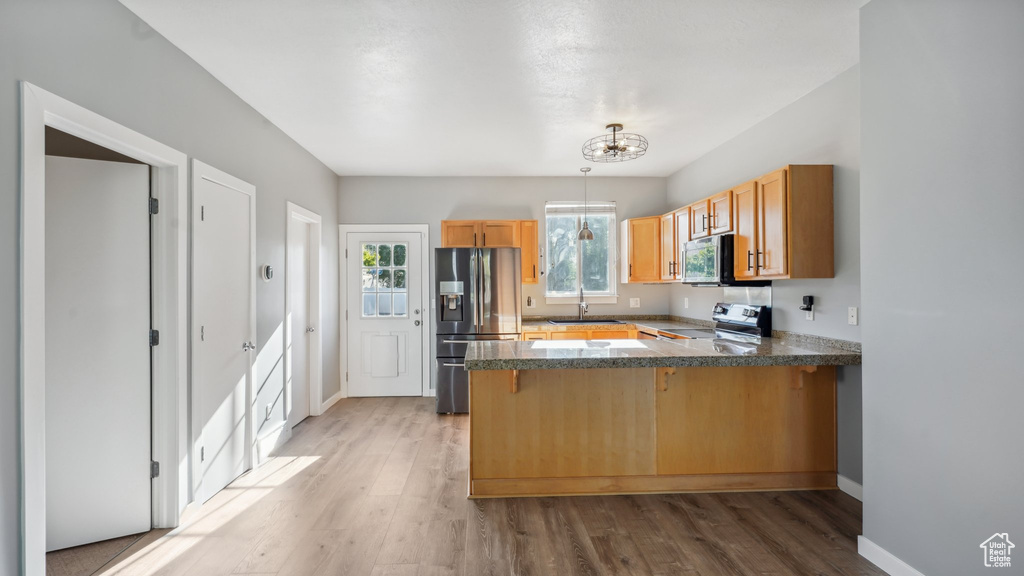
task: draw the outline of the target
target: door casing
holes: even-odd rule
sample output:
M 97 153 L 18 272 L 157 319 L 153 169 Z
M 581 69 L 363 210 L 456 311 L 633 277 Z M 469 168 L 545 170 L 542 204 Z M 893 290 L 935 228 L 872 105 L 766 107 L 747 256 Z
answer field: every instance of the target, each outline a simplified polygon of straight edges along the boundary
M 21 344 L 18 380 L 20 427 L 21 573 L 31 576 L 45 575 L 45 219 L 45 127 L 52 127 L 152 166 L 151 195 L 159 200 L 162 211 L 152 219 L 152 246 L 153 326 L 160 331 L 160 345 L 153 348 L 153 443 L 153 459 L 161 464 L 160 475 L 152 481 L 154 528 L 176 528 L 189 497 L 187 406 L 187 297 L 188 275 L 187 244 L 188 201 L 188 168 L 186 155 L 32 84 L 21 81 L 20 248 L 19 258 L 20 274 L 18 339 Z
M 422 237 L 420 258 L 424 266 L 419 288 L 424 297 L 422 305 L 423 319 L 426 328 L 421 347 L 422 379 L 422 397 L 433 397 L 434 393 L 430 386 L 430 342 L 433 330 L 431 296 L 430 287 L 431 283 L 430 272 L 432 268 L 430 257 L 429 228 L 427 224 L 344 224 L 339 226 L 339 295 L 340 355 L 341 397 L 348 397 L 348 385 L 345 376 L 349 369 L 348 347 L 349 327 L 347 315 L 360 312 L 348 310 L 349 281 L 346 251 L 347 245 L 347 237 L 349 233 L 420 233 Z
M 309 337 L 308 346 L 308 374 L 307 378 L 309 409 L 309 416 L 318 416 L 323 413 L 325 404 L 322 394 L 322 377 L 321 266 L 322 219 L 320 215 L 291 202 L 287 202 L 285 284 L 285 318 L 289 320 L 292 310 L 291 267 L 288 259 L 292 253 L 291 234 L 293 226 L 302 223 L 309 226 L 309 258 L 308 275 L 309 297 L 309 324 L 316 329 Z M 285 407 L 292 407 L 292 387 L 285 385 Z M 292 332 L 285 329 L 285 350 L 292 350 Z M 290 352 L 285 355 L 285 374 L 290 373 L 292 360 Z

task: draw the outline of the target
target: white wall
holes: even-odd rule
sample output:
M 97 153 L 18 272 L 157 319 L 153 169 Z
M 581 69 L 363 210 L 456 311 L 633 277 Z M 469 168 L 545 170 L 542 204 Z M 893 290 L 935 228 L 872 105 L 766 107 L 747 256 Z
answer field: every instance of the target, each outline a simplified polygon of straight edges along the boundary
M 425 223 L 430 225 L 430 248 L 440 247 L 440 221 L 447 219 L 538 219 L 542 252 L 544 241 L 544 204 L 550 200 L 583 200 L 583 184 L 581 176 L 524 178 L 520 177 L 341 177 L 339 189 L 338 221 L 342 223 Z M 665 211 L 665 178 L 617 178 L 588 176 L 588 195 L 591 200 L 611 200 L 616 202 L 618 219 L 659 214 Z M 668 287 L 657 285 L 619 285 L 619 300 L 617 304 L 591 304 L 590 314 L 665 314 L 669 312 Z M 573 315 L 578 310 L 575 304 L 544 304 L 544 276 L 538 285 L 523 285 L 524 315 Z M 525 298 L 531 295 L 537 302 L 537 308 L 525 309 Z M 629 308 L 629 297 L 640 297 L 641 308 Z M 591 174 L 614 171 L 613 167 L 596 167 Z M 430 330 L 432 346 L 435 332 L 432 320 Z
M 337 176 L 115 0 L 64 0 L 60 1 L 4 0 L 0 5 L 0 268 L 7 273 L 0 276 L 0 574 L 17 574 L 19 544 L 17 371 L 18 209 L 19 117 L 18 80 L 25 80 L 254 184 L 257 189 L 257 261 L 283 271 L 285 246 L 286 199 L 320 213 L 324 219 L 323 325 L 325 397 L 338 390 L 337 321 Z M 273 366 L 281 348 L 284 295 L 283 273 L 270 283 L 257 283 L 259 367 Z M 279 396 L 284 382 L 280 365 L 272 371 L 261 370 L 261 405 Z M 270 425 L 284 418 L 280 408 Z
M 835 275 L 834 279 L 774 281 L 773 286 L 773 329 L 860 341 L 860 327 L 847 325 L 847 307 L 860 305 L 860 127 L 859 66 L 854 67 L 670 176 L 668 180 L 668 197 L 671 208 L 679 207 L 739 184 L 787 164 L 834 164 Z M 837 395 L 839 473 L 857 482 L 862 481 L 861 416 L 861 372 L 859 366 L 839 369 Z M 671 289 L 671 314 L 710 320 L 712 306 L 723 298 L 723 289 L 673 285 Z M 798 309 L 804 295 L 815 296 L 815 321 L 807 321 Z
M 861 12 L 862 136 L 862 263 L 864 375 L 864 536 L 928 576 L 1024 572 L 1024 447 L 1024 373 L 1022 366 L 1024 308 L 1020 304 L 1024 275 L 1021 228 L 1024 217 L 1024 72 L 1024 3 L 1017 0 L 873 0 Z M 1016 545 L 1012 569 L 985 569 L 979 545 L 996 532 L 1007 532 Z

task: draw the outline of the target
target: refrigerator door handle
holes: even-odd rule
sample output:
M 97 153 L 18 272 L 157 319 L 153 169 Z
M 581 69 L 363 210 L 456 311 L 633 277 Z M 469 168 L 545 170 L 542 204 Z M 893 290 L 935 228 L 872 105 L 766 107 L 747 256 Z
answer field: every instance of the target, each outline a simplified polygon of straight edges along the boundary
M 483 254 L 481 249 L 476 249 L 476 276 L 478 280 L 477 293 L 477 304 L 478 310 L 476 332 L 480 334 L 483 330 L 484 321 L 484 299 L 485 287 Z

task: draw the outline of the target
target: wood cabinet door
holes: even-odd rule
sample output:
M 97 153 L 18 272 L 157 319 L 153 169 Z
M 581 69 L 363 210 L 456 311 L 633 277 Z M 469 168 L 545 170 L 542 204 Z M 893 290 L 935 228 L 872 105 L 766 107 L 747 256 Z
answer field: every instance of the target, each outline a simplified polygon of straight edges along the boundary
M 522 332 L 522 340 L 526 341 L 547 340 L 548 338 L 548 332 L 544 331 L 532 331 L 528 332 Z
M 483 221 L 481 224 L 481 231 L 480 246 L 485 247 L 515 247 L 519 246 L 519 221 Z
M 588 339 L 589 335 L 588 331 L 582 330 L 584 331 L 554 331 L 550 332 L 549 337 L 550 340 L 584 340 Z
M 710 214 L 709 215 L 709 225 L 711 234 L 720 234 L 729 232 L 733 230 L 732 215 L 733 193 L 731 189 L 711 197 L 709 201 Z
M 760 276 L 779 276 L 787 274 L 787 195 L 786 170 L 782 169 L 764 176 L 758 181 L 756 202 L 758 213 L 757 225 L 758 231 L 758 247 L 757 262 Z
M 690 228 L 691 220 L 689 207 L 685 207 L 675 211 L 675 226 L 676 240 L 673 258 L 676 262 L 676 279 L 681 279 L 683 262 L 682 257 L 682 251 L 685 244 L 690 241 Z
M 755 261 L 758 249 L 757 218 L 757 204 L 756 200 L 757 180 L 745 183 L 733 190 L 733 200 L 734 208 L 733 225 L 735 230 L 734 241 L 734 274 L 737 279 L 755 279 L 759 271 Z
M 660 247 L 661 252 L 660 265 L 660 274 L 661 280 L 670 281 L 677 278 L 677 265 L 675 256 L 676 252 L 675 245 L 676 240 L 675 227 L 675 213 L 669 213 L 661 216 Z
M 442 247 L 476 247 L 480 234 L 480 221 L 442 221 Z
M 519 222 L 520 230 L 519 234 L 521 253 L 522 275 L 521 282 L 527 284 L 537 284 L 539 281 L 539 273 L 538 266 L 539 262 L 538 229 L 538 220 L 524 220 Z
M 661 216 L 638 218 L 629 220 L 629 271 L 629 282 L 656 282 L 660 280 L 659 270 L 661 261 L 660 250 L 660 232 Z
M 697 239 L 706 237 L 710 235 L 710 224 L 709 220 L 710 214 L 710 201 L 706 199 L 689 206 L 691 223 L 690 228 L 690 233 L 691 239 Z

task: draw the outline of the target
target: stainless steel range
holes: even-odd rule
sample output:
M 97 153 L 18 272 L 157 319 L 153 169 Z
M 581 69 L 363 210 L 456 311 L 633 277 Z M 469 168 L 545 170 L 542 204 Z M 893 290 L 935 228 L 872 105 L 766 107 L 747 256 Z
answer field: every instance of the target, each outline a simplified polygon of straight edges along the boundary
M 717 303 L 713 311 L 713 318 L 715 325 L 713 329 L 669 329 L 660 331 L 688 338 L 719 338 L 742 337 L 762 337 L 771 335 L 771 306 L 739 304 Z

